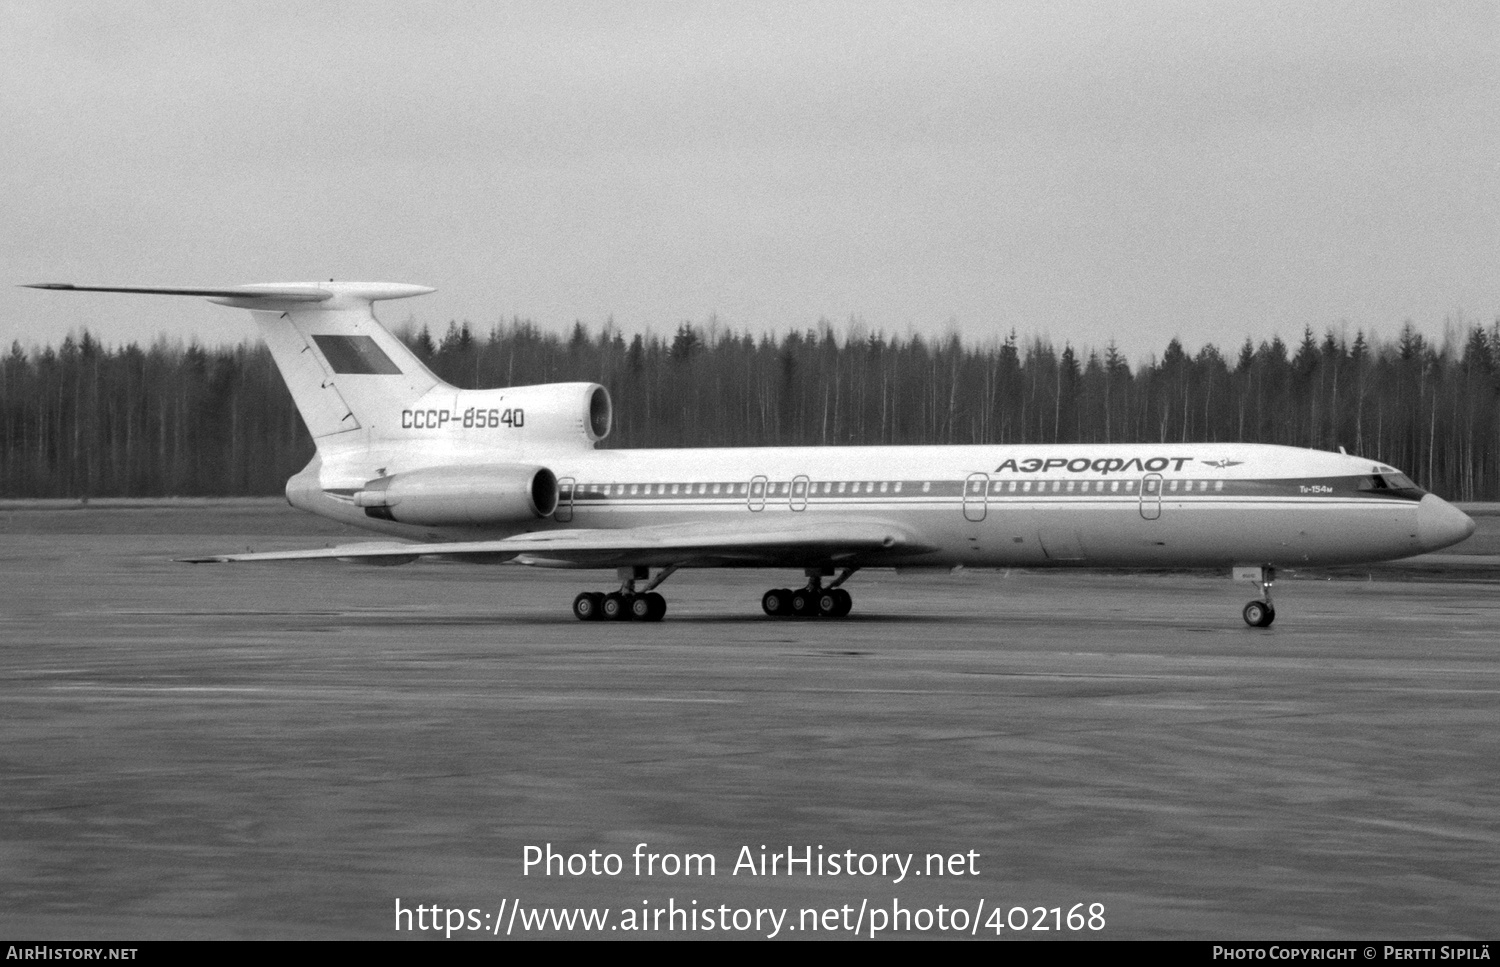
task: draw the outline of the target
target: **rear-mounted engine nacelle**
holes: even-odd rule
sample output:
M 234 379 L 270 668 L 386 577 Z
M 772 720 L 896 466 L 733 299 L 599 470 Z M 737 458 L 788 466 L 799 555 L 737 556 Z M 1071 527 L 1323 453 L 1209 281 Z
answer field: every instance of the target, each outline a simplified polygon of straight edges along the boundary
M 404 472 L 371 481 L 354 495 L 354 503 L 374 518 L 418 525 L 498 525 L 548 517 L 556 510 L 559 492 L 556 476 L 545 467 L 501 464 L 462 467 L 441 467 Z
M 608 391 L 602 385 L 591 383 L 559 383 L 516 387 L 484 392 L 498 394 L 499 405 L 511 414 L 511 426 L 523 432 L 523 437 L 529 443 L 568 442 L 577 441 L 591 446 L 609 435 L 612 422 L 612 405 Z

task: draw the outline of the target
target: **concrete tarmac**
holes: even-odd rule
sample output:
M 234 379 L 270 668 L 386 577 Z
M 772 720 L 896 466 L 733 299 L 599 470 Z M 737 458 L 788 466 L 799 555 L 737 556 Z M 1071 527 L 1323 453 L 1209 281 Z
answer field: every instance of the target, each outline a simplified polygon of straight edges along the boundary
M 522 929 L 538 909 L 608 908 L 604 936 L 753 937 L 784 937 L 868 935 L 884 914 L 888 933 L 1016 938 L 1382 939 L 1493 938 L 1500 908 L 1500 596 L 1494 583 L 1290 580 L 1277 584 L 1277 624 L 1249 630 L 1238 614 L 1252 587 L 1201 576 L 975 572 L 938 578 L 862 572 L 849 583 L 856 611 L 846 620 L 774 621 L 759 614 L 760 592 L 795 581 L 790 572 L 683 572 L 662 587 L 671 608 L 663 624 L 580 624 L 567 610 L 577 590 L 608 588 L 612 575 L 426 563 L 387 569 L 327 564 L 186 566 L 171 557 L 241 547 L 309 546 L 336 539 L 307 518 L 269 506 L 177 514 L 95 509 L 92 520 L 0 515 L 0 934 L 17 939 L 443 937 L 420 927 L 460 910 L 457 938 L 586 935 L 582 927 Z M 619 874 L 524 869 L 528 846 L 619 859 Z M 838 863 L 914 855 L 909 875 L 829 872 Z M 824 859 L 823 874 L 786 873 L 787 852 Z M 690 875 L 660 874 L 687 854 L 712 855 Z M 658 857 L 654 875 L 635 875 L 637 844 Z M 761 856 L 780 855 L 777 875 L 760 875 Z M 1102 904 L 1102 928 L 1090 930 L 1089 905 Z

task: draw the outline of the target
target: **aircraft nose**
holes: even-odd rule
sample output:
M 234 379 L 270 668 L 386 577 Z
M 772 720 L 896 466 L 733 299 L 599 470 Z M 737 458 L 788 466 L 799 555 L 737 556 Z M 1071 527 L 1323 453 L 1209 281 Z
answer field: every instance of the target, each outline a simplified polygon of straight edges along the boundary
M 1474 533 L 1477 525 L 1469 516 L 1435 495 L 1427 494 L 1422 497 L 1418 510 L 1418 542 L 1425 551 L 1433 551 L 1450 546 L 1464 540 Z

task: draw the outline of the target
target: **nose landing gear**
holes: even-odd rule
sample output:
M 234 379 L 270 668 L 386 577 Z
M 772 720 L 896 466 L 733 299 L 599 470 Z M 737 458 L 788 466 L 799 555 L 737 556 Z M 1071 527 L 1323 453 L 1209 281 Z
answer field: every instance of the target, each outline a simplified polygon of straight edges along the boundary
M 1275 619 L 1276 613 L 1271 597 L 1271 589 L 1275 576 L 1274 567 L 1234 567 L 1233 577 L 1237 580 L 1248 580 L 1259 585 L 1263 598 L 1247 603 L 1243 608 L 1242 615 L 1248 626 L 1260 628 L 1269 627 Z

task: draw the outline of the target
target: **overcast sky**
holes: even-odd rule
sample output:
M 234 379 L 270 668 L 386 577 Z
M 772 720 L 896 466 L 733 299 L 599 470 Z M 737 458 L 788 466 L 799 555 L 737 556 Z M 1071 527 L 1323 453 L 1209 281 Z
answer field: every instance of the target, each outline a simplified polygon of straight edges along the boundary
M 1190 350 L 1346 325 L 1392 336 L 1407 318 L 1437 337 L 1449 317 L 1489 323 L 1500 313 L 1500 5 L 1491 2 L 821 3 L 175 2 L 4 2 L 0 41 L 2 285 L 0 346 L 53 343 L 85 324 L 110 344 L 167 335 L 231 342 L 254 333 L 247 314 L 192 299 L 38 293 L 8 283 L 216 285 L 335 277 L 433 284 L 439 293 L 380 309 L 386 322 L 470 320 L 481 329 L 516 314 L 557 330 L 613 319 L 626 332 L 709 320 L 758 333 L 859 318 L 867 328 L 996 338 L 1009 331 L 1097 348 L 1112 339 L 1138 360 L 1179 336 Z

